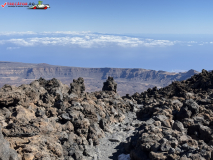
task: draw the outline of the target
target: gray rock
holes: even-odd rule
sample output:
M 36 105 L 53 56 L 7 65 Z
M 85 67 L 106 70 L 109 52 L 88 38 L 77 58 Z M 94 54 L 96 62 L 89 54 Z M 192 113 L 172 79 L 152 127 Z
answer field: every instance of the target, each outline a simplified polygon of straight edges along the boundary
M 10 148 L 10 146 L 9 142 L 5 140 L 3 135 L 1 131 L 1 124 L 0 127 L 0 159 L 3 160 L 19 160 L 17 152 L 13 149 Z
M 174 154 L 175 153 L 175 149 L 174 148 L 170 148 L 168 152 L 170 154 Z
M 114 77 L 108 77 L 107 81 L 102 84 L 104 84 L 102 90 L 103 91 L 114 91 L 116 94 L 117 90 L 117 82 L 116 84 L 113 78 Z
M 92 146 L 86 145 L 85 144 L 85 149 L 83 154 L 86 156 L 93 157 L 95 157 L 95 153 L 94 148 L 90 147 Z
M 178 147 L 175 148 L 175 149 L 177 153 L 181 153 L 183 151 Z
M 155 152 L 159 151 L 161 145 L 159 143 L 155 143 L 155 144 L 151 146 L 151 151 Z
M 75 159 L 78 160 L 82 160 L 84 156 L 83 157 L 83 152 L 79 151 L 75 151 L 74 156 Z
M 37 109 L 36 113 L 35 113 L 38 118 L 40 116 L 41 117 L 45 115 L 45 108 L 41 107 L 37 108 Z
M 183 103 L 178 100 L 174 100 L 173 99 L 172 104 L 176 104 L 181 107 L 183 106 Z
M 159 144 L 163 144 L 169 141 L 165 138 L 162 138 L 159 142 L 161 143 Z
M 73 83 L 70 84 L 70 88 L 71 87 L 69 91 L 70 95 L 72 93 L 79 95 L 78 96 L 83 94 L 85 90 L 84 79 L 81 77 L 80 76 L 77 80 L 73 79 Z
M 164 115 L 157 115 L 155 118 L 155 120 L 161 121 L 162 122 L 166 120 L 167 119 L 169 119 Z
M 179 121 L 175 121 L 173 125 L 172 129 L 177 130 L 181 132 L 185 131 L 184 130 L 184 128 L 183 124 Z
M 68 132 L 63 131 L 65 132 L 61 132 L 59 138 L 60 141 L 67 141 L 69 137 L 67 133 Z
M 65 120 L 71 120 L 71 118 L 70 118 L 68 113 L 64 113 L 60 116 Z
M 185 128 L 186 127 L 187 128 L 193 125 L 194 125 L 194 120 L 192 119 L 186 118 L 182 120 L 182 122 Z
M 147 123 L 145 124 L 148 124 L 149 125 L 154 123 L 156 121 L 152 118 L 151 118 L 145 122 Z
M 199 128 L 200 138 L 205 141 L 208 142 L 213 139 L 212 130 L 212 129 L 208 127 L 203 125 L 199 125 Z
M 187 143 L 186 143 L 182 145 L 182 149 L 186 151 L 189 150 L 189 147 Z
M 171 146 L 169 143 L 163 143 L 160 147 L 161 151 L 165 152 L 170 150 Z
M 199 113 L 199 109 L 200 107 L 199 106 L 194 100 L 190 99 L 188 100 L 186 100 L 184 104 L 186 106 L 187 106 L 192 113 L 193 115 Z

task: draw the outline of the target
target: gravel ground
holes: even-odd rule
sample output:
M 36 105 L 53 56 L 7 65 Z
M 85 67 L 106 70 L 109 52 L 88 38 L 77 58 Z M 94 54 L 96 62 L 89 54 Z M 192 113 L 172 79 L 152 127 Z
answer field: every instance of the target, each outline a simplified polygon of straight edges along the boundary
M 137 124 L 141 123 L 141 121 L 137 120 L 136 115 L 137 114 L 133 112 L 129 112 L 124 116 L 126 117 L 123 123 L 117 123 L 110 126 L 110 128 L 112 131 L 112 133 L 106 132 L 105 133 L 105 137 L 100 140 L 100 144 L 97 146 L 95 151 L 97 156 L 97 160 L 126 160 L 130 159 L 128 154 L 124 154 L 124 143 L 127 143 L 127 138 L 133 136 L 134 136 L 135 133 L 137 128 Z

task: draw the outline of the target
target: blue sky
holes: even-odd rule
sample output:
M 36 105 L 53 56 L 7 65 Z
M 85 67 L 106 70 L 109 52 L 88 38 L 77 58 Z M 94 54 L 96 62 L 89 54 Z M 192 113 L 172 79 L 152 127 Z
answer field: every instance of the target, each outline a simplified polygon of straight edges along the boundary
M 129 0 L 73 0 L 65 1 L 47 0 L 42 2 L 45 4 L 49 4 L 51 8 L 46 11 L 37 11 L 27 10 L 24 8 L 1 8 L 0 13 L 5 20 L 3 26 L 1 21 L 1 31 L 34 31 L 38 32 L 49 31 L 85 31 L 111 33 L 127 33 L 170 34 L 213 34 L 213 23 L 212 19 L 213 15 L 213 1 L 209 0 L 202 1 L 200 0 Z M 28 2 L 33 2 L 37 3 L 37 1 L 25 1 Z M 1 1 L 3 5 L 5 1 Z M 17 2 L 15 1 L 7 1 L 10 2 Z
M 51 8 L 44 10 L 29 10 L 25 8 L 14 8 L 10 7 L 0 8 L 0 12 L 2 20 L 0 23 L 0 60 L 5 61 L 13 61 L 33 63 L 47 63 L 51 64 L 81 67 L 103 67 L 138 68 L 173 71 L 182 71 L 191 69 L 195 69 L 199 71 L 204 68 L 209 70 L 212 69 L 211 60 L 213 56 L 212 52 L 213 48 L 213 1 L 207 0 L 203 1 L 199 0 L 130 0 L 73 0 L 65 1 L 45 0 L 43 4 L 49 4 Z M 37 1 L 25 1 L 28 2 L 33 2 L 37 3 Z M 17 1 L 6 1 L 9 2 L 19 2 Z M 1 5 L 5 2 L 1 0 Z

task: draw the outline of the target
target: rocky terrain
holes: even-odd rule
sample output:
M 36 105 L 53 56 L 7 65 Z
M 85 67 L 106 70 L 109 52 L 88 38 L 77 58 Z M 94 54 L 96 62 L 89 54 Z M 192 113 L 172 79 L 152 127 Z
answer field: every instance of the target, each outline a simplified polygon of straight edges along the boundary
M 130 111 L 132 107 L 132 103 L 128 99 L 125 101 L 116 93 L 117 85 L 111 76 L 104 84 L 103 91 L 90 93 L 85 93 L 85 87 L 83 78 L 74 79 L 70 86 L 64 85 L 58 79 L 46 80 L 41 78 L 28 85 L 25 84 L 18 87 L 8 85 L 4 85 L 0 90 L 0 123 L 2 127 L 2 131 L 3 135 L 0 136 L 2 142 L 4 142 L 0 149 L 4 148 L 7 152 L 0 153 L 0 159 L 4 160 L 9 159 L 17 159 L 32 160 L 36 159 L 49 160 L 69 159 L 67 160 L 78 159 L 99 159 L 98 153 L 100 153 L 96 147 L 100 143 L 100 139 L 105 136 L 105 132 L 113 133 L 113 131 L 110 125 L 122 122 L 125 118 L 126 111 Z
M 57 78 L 59 80 L 63 83 L 68 85 L 74 79 L 80 77 L 84 78 L 84 82 L 86 87 L 86 91 L 89 92 L 99 91 L 102 89 L 102 85 L 105 80 L 109 76 L 113 77 L 118 85 L 117 93 L 122 96 L 126 94 L 133 94 L 136 92 L 141 92 L 153 87 L 156 86 L 159 88 L 169 85 L 173 81 L 177 81 L 184 80 L 191 77 L 191 76 L 200 72 L 194 70 L 190 70 L 186 72 L 176 73 L 161 71 L 150 70 L 134 68 L 133 69 L 127 68 L 90 68 L 70 67 L 49 65 L 44 63 L 40 64 L 33 64 L 13 62 L 6 62 L 0 61 L 0 87 L 2 87 L 5 83 L 18 86 L 22 84 L 28 84 L 37 79 L 42 77 L 48 80 L 53 78 Z
M 56 79 L 46 80 L 42 78 L 34 81 L 29 84 L 25 84 L 18 87 L 8 85 L 4 85 L 0 90 L 0 123 L 1 127 L 0 142 L 0 159 L 5 160 L 107 160 L 112 159 L 117 160 L 163 160 L 174 160 L 178 159 L 183 160 L 213 159 L 213 114 L 212 110 L 213 104 L 213 72 L 204 71 L 180 82 L 176 81 L 166 87 L 158 89 L 157 87 L 150 88 L 144 92 L 120 97 L 116 90 L 118 85 L 111 76 L 103 84 L 102 91 L 98 91 L 90 93 L 85 91 L 84 78 L 74 79 L 70 86 L 65 85 Z
M 211 160 L 213 159 L 213 136 L 212 132 L 213 126 L 213 114 L 212 110 L 213 102 L 213 72 L 208 72 L 202 69 L 202 73 L 196 75 L 184 81 L 179 82 L 177 81 L 166 87 L 158 90 L 157 88 L 150 89 L 140 94 L 136 93 L 131 98 L 135 99 L 138 103 L 144 105 L 137 114 L 138 118 L 143 122 L 137 134 L 138 137 L 136 141 L 131 141 L 134 145 L 130 152 L 131 159 L 135 160 L 142 159 L 176 159 L 187 160 L 191 159 L 196 160 L 206 159 Z

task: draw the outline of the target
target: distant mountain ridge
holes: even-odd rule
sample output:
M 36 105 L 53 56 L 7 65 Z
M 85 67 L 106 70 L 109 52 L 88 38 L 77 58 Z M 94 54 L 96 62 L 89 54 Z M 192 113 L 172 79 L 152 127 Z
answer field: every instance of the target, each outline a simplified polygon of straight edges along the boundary
M 132 94 L 136 92 L 141 92 L 151 87 L 157 86 L 158 87 L 163 87 L 169 85 L 173 81 L 177 81 L 184 80 L 189 78 L 195 74 L 200 73 L 197 71 L 192 69 L 186 72 L 182 72 L 176 73 L 172 72 L 149 70 L 145 69 L 133 68 L 90 68 L 72 67 L 51 65 L 44 63 L 37 64 L 14 62 L 10 62 L 0 61 L 0 87 L 7 83 L 8 84 L 19 85 L 25 83 L 29 83 L 34 80 L 42 77 L 46 79 L 56 78 L 60 80 L 64 83 L 67 84 L 71 83 L 73 79 L 80 77 L 84 77 L 86 86 L 88 92 L 94 91 L 101 90 L 102 84 L 107 78 L 109 76 L 113 77 L 118 84 L 118 93 L 122 95 L 128 94 Z

